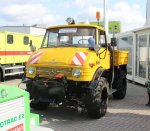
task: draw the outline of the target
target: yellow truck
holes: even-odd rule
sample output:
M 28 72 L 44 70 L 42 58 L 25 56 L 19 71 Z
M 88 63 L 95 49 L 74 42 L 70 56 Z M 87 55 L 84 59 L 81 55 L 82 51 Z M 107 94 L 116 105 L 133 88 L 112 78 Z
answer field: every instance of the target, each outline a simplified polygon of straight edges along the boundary
M 106 35 L 104 29 L 96 25 L 84 24 L 75 24 L 74 19 L 68 18 L 67 20 L 69 24 L 65 25 L 58 26 L 54 26 L 47 28 L 42 44 L 40 49 L 32 54 L 29 59 L 26 65 L 26 79 L 23 81 L 26 82 L 26 89 L 30 94 L 31 103 L 30 104 L 32 108 L 37 109 L 44 109 L 48 107 L 50 103 L 54 103 L 59 105 L 63 104 L 75 107 L 79 110 L 86 111 L 90 117 L 95 118 L 99 118 L 105 115 L 107 109 L 108 95 L 112 92 L 113 97 L 117 99 L 123 99 L 126 94 L 127 84 L 126 80 L 128 57 L 128 52 L 118 50 L 114 50 L 114 46 L 116 46 L 116 39 L 112 37 L 110 45 L 107 42 Z
M 40 48 L 43 37 L 44 36 L 38 36 L 29 34 L 25 34 L 12 32 L 1 31 L 0 34 L 0 81 L 2 81 L 4 80 L 6 76 L 10 76 L 19 74 L 23 74 L 24 73 L 25 63 L 29 58 L 29 57 L 32 53 L 31 47 L 36 46 L 36 48 Z

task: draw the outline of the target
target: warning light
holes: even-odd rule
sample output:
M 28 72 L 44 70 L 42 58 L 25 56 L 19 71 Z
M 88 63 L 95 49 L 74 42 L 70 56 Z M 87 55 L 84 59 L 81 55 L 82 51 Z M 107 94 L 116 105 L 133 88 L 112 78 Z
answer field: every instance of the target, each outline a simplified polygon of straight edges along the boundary
M 96 13 L 96 19 L 99 20 L 100 18 L 100 12 L 98 10 Z

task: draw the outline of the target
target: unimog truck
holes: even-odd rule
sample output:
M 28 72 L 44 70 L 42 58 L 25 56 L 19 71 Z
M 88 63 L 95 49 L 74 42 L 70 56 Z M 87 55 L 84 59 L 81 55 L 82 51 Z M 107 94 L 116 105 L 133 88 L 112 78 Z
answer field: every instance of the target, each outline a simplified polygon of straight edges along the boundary
M 44 109 L 48 107 L 50 103 L 54 103 L 58 105 L 62 105 L 62 104 L 77 108 L 86 111 L 90 118 L 100 118 L 106 114 L 108 99 L 108 95 L 112 93 L 113 97 L 117 99 L 123 99 L 126 94 L 127 84 L 126 80 L 128 57 L 128 52 L 118 50 L 114 50 L 114 46 L 116 46 L 116 39 L 112 37 L 110 45 L 108 44 L 105 32 L 100 26 L 87 24 L 75 24 L 74 19 L 68 18 L 67 20 L 69 24 L 64 25 L 60 26 L 54 26 L 47 28 L 42 44 L 40 49 L 32 54 L 29 59 L 26 65 L 26 69 L 25 73 L 28 80 L 26 80 L 26 89 L 30 94 L 31 103 L 30 104 L 32 108 L 37 109 Z

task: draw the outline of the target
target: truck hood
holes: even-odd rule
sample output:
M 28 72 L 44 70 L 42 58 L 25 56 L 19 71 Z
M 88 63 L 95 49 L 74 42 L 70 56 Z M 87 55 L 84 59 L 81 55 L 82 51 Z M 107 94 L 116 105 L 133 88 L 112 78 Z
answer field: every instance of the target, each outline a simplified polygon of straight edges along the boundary
M 45 48 L 41 49 L 30 56 L 29 61 L 28 59 L 28 64 L 42 64 L 55 65 L 59 66 L 60 65 L 67 65 L 82 66 L 86 64 L 87 59 L 89 59 L 88 56 L 89 58 L 89 53 L 95 53 L 87 48 L 71 47 L 64 47 L 62 48 Z

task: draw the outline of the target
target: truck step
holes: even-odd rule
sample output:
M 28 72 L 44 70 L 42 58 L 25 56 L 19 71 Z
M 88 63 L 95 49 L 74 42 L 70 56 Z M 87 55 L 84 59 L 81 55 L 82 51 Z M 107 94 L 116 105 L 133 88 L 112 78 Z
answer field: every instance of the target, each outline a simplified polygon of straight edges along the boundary
M 5 74 L 4 76 L 10 76 L 19 74 L 23 74 L 24 72 L 25 71 L 21 71 L 19 72 L 14 72 Z
M 21 69 L 26 67 L 24 66 L 14 66 L 12 67 L 6 67 L 5 70 L 16 69 Z
M 16 66 L 4 67 L 4 73 L 5 71 L 4 77 L 9 76 L 18 75 L 16 74 L 20 75 L 18 74 L 23 74 L 24 73 L 23 69 L 26 67 L 22 65 L 14 65 Z

